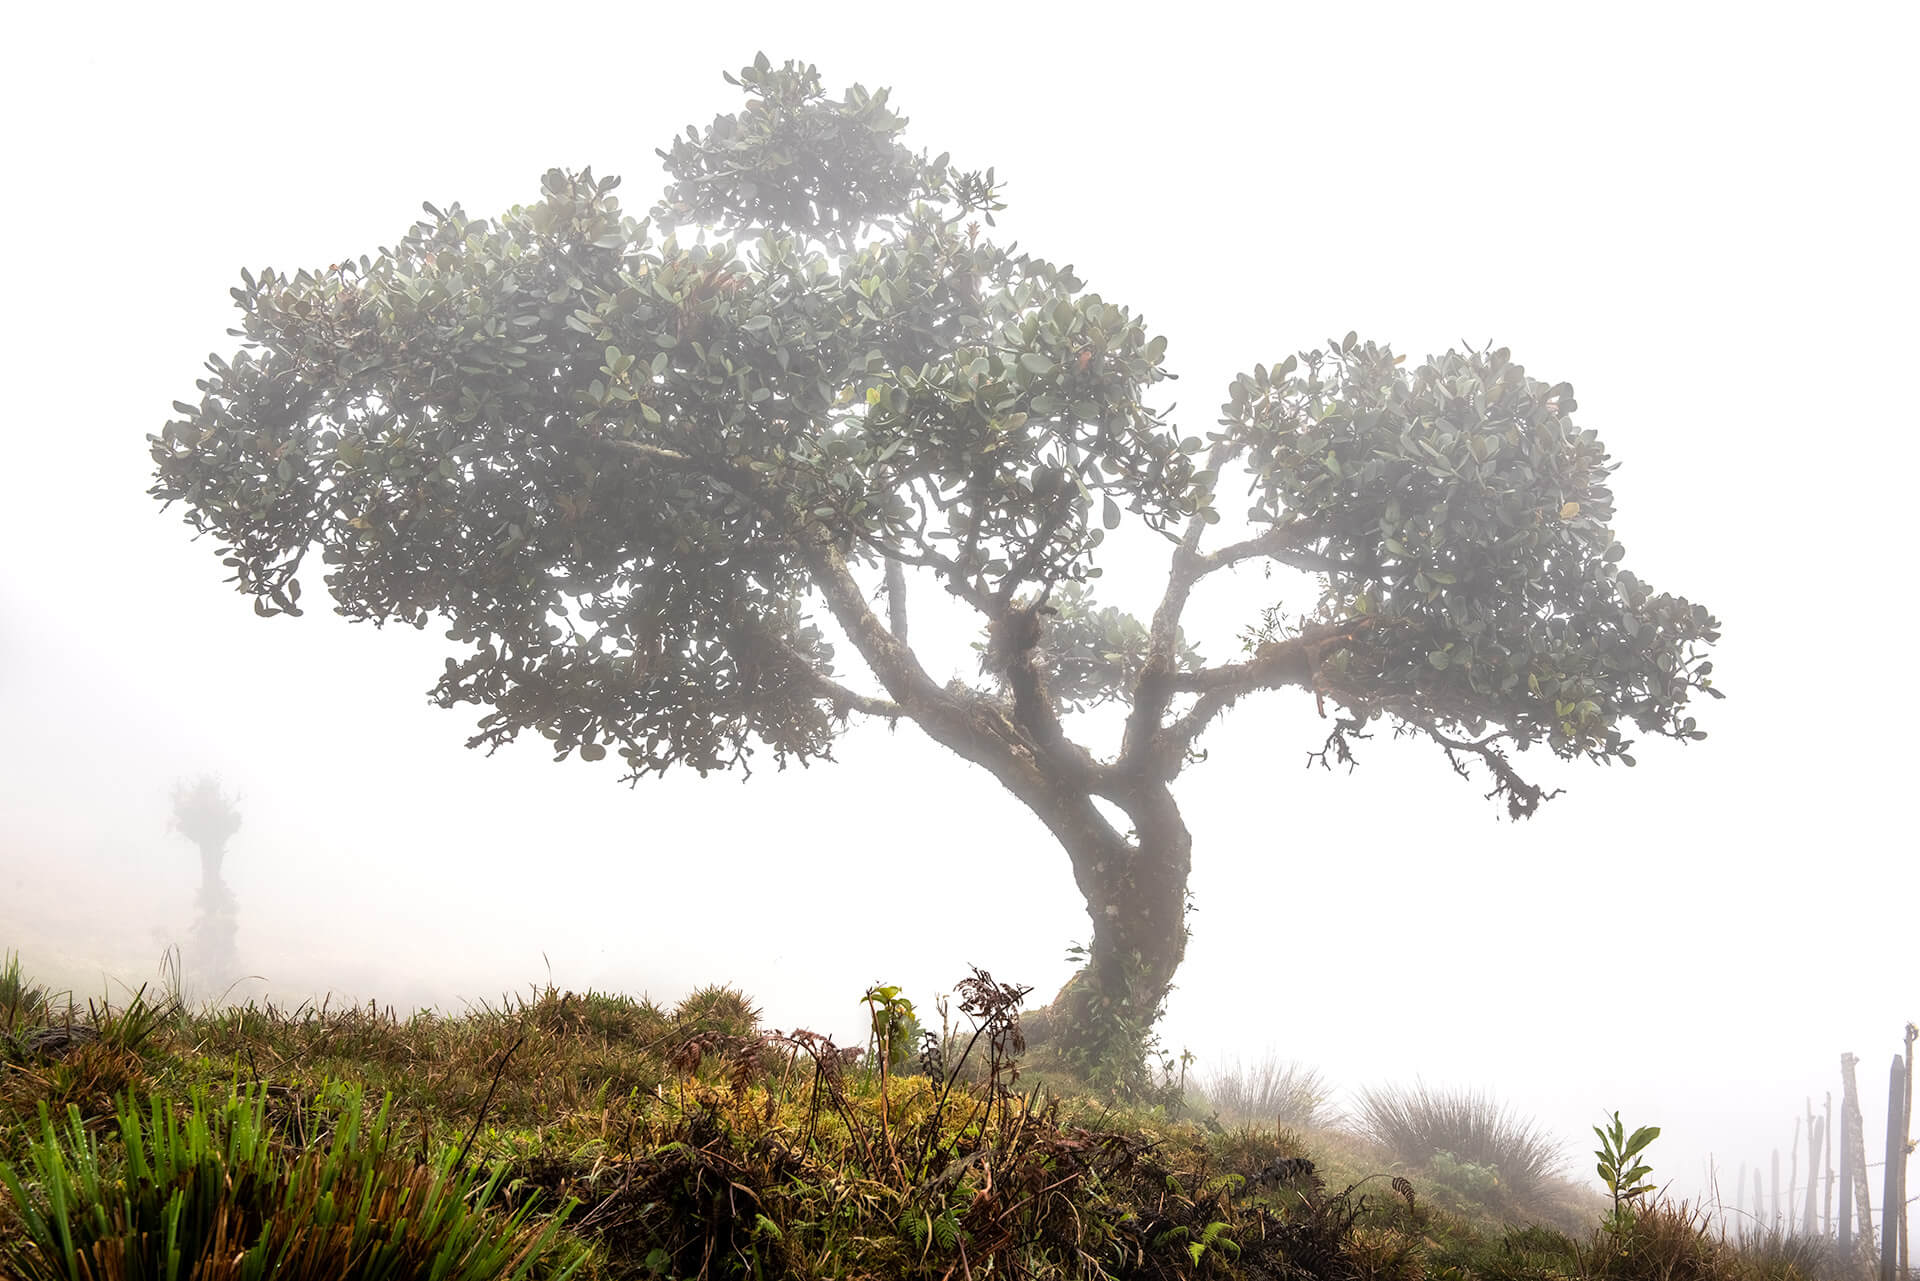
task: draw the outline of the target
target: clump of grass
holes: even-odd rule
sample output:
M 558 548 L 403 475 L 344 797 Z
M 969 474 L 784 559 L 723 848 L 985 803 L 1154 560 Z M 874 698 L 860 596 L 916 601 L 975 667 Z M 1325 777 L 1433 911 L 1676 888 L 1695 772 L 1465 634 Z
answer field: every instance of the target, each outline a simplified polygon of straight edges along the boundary
M 0 1063 L 11 1069 L 0 1074 L 0 1120 L 10 1112 L 30 1116 L 34 1107 L 44 1103 L 60 1113 L 76 1107 L 88 1121 L 112 1115 L 116 1096 L 144 1079 L 148 1059 L 155 1056 L 154 1037 L 180 1019 L 181 1011 L 169 1001 L 151 999 L 143 985 L 122 1007 L 90 1000 L 83 1011 L 69 999 L 59 1010 L 41 988 L 31 1018 L 18 1018 L 0 1036 Z M 25 1138 L 0 1129 L 0 1157 L 19 1149 Z
M 530 1224 L 531 1204 L 501 1215 L 491 1210 L 505 1170 L 487 1176 L 456 1168 L 451 1152 L 428 1164 L 392 1154 L 388 1109 L 367 1118 L 359 1090 L 337 1086 L 314 1111 L 311 1128 L 325 1136 L 301 1150 L 288 1150 L 267 1126 L 267 1090 L 244 1086 L 217 1103 L 200 1091 L 184 1117 L 170 1102 L 154 1099 L 145 1113 L 125 1096 L 116 1110 L 114 1143 L 102 1145 L 76 1108 L 59 1127 L 44 1106 L 27 1176 L 0 1162 L 0 1176 L 22 1228 L 0 1244 L 0 1261 L 19 1281 L 87 1281 L 191 1276 L 209 1281 L 272 1276 L 278 1281 L 339 1281 L 410 1276 L 479 1281 L 572 1275 L 585 1255 L 560 1235 L 566 1209 L 539 1228 Z
M 0 965 L 0 1031 L 10 1035 L 19 1027 L 40 1020 L 50 1000 L 50 993 L 45 986 L 32 981 L 24 975 L 18 953 L 9 951 Z
M 1569 1234 L 1549 1226 L 1532 1224 L 1486 1235 L 1450 1233 L 1437 1242 L 1430 1261 L 1437 1275 L 1465 1276 L 1484 1281 L 1543 1281 L 1592 1275 L 1584 1269 L 1585 1248 Z
M 1743 1277 L 1761 1281 L 1822 1281 L 1826 1279 L 1859 1278 L 1866 1272 L 1863 1260 L 1849 1261 L 1833 1238 L 1747 1225 L 1728 1242 L 1736 1257 Z
M 1385 1087 L 1360 1091 L 1354 1121 L 1356 1127 L 1399 1159 L 1417 1167 L 1431 1168 L 1438 1158 L 1454 1168 L 1492 1172 L 1508 1199 L 1522 1203 L 1546 1193 L 1555 1174 L 1566 1164 L 1562 1145 L 1530 1120 L 1518 1117 L 1483 1093 L 1472 1091 L 1437 1091 L 1418 1084 L 1414 1087 Z
M 682 1000 L 673 1013 L 671 1021 L 677 1030 L 687 1035 L 702 1034 L 729 1037 L 751 1037 L 758 1031 L 760 1011 L 742 992 L 730 986 L 712 985 L 695 990 Z
M 1613 1221 L 1610 1228 L 1597 1230 L 1582 1257 L 1584 1277 L 1629 1281 L 1652 1276 L 1670 1281 L 1757 1281 L 1762 1274 L 1747 1266 L 1738 1253 L 1710 1233 L 1708 1215 L 1684 1202 L 1662 1200 L 1634 1207 L 1630 1214 Z
M 1198 1086 L 1213 1111 L 1223 1121 L 1230 1123 L 1271 1125 L 1278 1129 L 1309 1130 L 1325 1129 L 1336 1119 L 1329 1104 L 1331 1090 L 1316 1070 L 1268 1053 L 1250 1064 L 1237 1057 L 1201 1073 Z

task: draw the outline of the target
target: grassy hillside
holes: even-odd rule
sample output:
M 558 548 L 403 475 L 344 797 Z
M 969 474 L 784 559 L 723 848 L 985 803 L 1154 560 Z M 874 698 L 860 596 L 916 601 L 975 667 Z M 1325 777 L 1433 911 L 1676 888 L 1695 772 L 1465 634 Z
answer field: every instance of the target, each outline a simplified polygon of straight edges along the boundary
M 773 1031 L 740 992 L 711 987 L 667 1010 L 622 995 L 541 990 L 457 1017 L 395 1014 L 380 1007 L 193 1010 L 147 992 L 111 1009 L 37 989 L 17 966 L 0 975 L 0 1277 L 559 1278 L 825 1277 L 1402 1278 L 1789 1278 L 1852 1275 L 1816 1243 L 1782 1240 L 1735 1246 L 1709 1238 L 1684 1207 L 1651 1206 L 1609 1231 L 1599 1225 L 1605 1206 L 1552 1176 L 1552 1151 L 1536 1133 L 1470 1101 L 1414 1093 L 1376 1096 L 1361 1108 L 1360 1132 L 1335 1125 L 1313 1076 L 1263 1067 L 1215 1075 L 1209 1099 L 1179 1079 L 1136 1073 L 1096 1090 L 1022 1035 L 1018 990 L 977 973 L 958 986 L 944 1033 L 923 1034 L 891 988 L 868 993 L 876 1034 L 866 1047 L 841 1047 L 806 1030 Z

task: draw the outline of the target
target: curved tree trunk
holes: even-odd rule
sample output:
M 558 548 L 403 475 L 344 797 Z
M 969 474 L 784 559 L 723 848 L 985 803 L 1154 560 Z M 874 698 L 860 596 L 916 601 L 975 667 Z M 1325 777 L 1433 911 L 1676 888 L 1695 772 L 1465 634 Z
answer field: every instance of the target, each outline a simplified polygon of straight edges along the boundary
M 1110 797 L 1134 823 L 1131 836 L 1120 834 L 1102 818 L 1091 839 L 1071 840 L 1063 837 L 1094 928 L 1086 964 L 1067 982 L 1040 1021 L 1042 1035 L 1064 1049 L 1102 1060 L 1114 1054 L 1138 1055 L 1141 1040 L 1159 1016 L 1187 942 L 1186 901 L 1192 842 L 1169 788 L 1158 780 L 1143 782 L 1128 792 Z M 1089 799 L 1086 809 L 1098 816 Z
M 1168 784 L 1178 768 L 1167 769 L 1161 752 L 1122 752 L 1126 765 L 1102 765 L 1065 735 L 1034 654 L 1041 628 L 1036 604 L 1000 604 L 992 630 L 1011 700 L 935 683 L 899 635 L 876 616 L 838 549 L 822 539 L 799 546 L 833 614 L 893 701 L 864 699 L 828 680 L 823 685 L 848 706 L 912 719 L 930 738 L 986 770 L 1034 813 L 1065 849 L 1095 928 L 1087 965 L 1029 1025 L 1034 1041 L 1054 1040 L 1096 1062 L 1137 1055 L 1144 1035 L 1158 1015 L 1186 947 L 1185 905 L 1192 843 Z M 1097 796 L 1119 807 L 1132 823 L 1132 834 L 1120 832 L 1093 802 Z

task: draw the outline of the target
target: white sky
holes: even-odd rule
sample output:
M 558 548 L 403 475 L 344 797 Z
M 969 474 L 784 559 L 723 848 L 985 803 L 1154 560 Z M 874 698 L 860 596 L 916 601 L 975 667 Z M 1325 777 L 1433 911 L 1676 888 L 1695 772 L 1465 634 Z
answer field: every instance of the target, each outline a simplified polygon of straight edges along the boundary
M 544 980 L 677 996 L 698 983 L 734 981 L 762 1001 L 770 1023 L 858 1034 L 860 991 L 883 978 L 930 1006 L 972 962 L 1051 994 L 1088 927 L 1062 852 L 992 782 L 905 727 L 851 733 L 837 768 L 616 786 L 613 765 L 553 767 L 533 742 L 490 759 L 460 749 L 472 716 L 429 709 L 422 696 L 452 647 L 436 633 L 353 631 L 324 610 L 264 623 L 226 587 L 212 551 L 148 498 L 146 443 L 225 337 L 238 268 L 317 266 L 394 242 L 428 198 L 486 216 L 533 198 L 549 165 L 622 173 L 637 212 L 662 185 L 653 148 L 739 101 L 719 75 L 766 52 L 817 61 L 830 84 L 892 85 L 915 144 L 1009 181 L 1002 235 L 1063 263 L 1168 335 L 1185 430 L 1208 429 L 1232 373 L 1355 328 L 1415 357 L 1492 338 L 1547 381 L 1567 380 L 1622 466 L 1616 525 L 1636 574 L 1712 606 L 1725 623 L 1703 745 L 1645 744 L 1639 770 L 1555 772 L 1570 793 L 1515 827 L 1431 752 L 1378 739 L 1351 777 L 1301 769 L 1325 732 L 1302 697 L 1243 702 L 1178 788 L 1195 840 L 1195 932 L 1163 1032 L 1204 1057 L 1274 1048 L 1348 1087 L 1399 1081 L 1484 1087 L 1567 1137 L 1571 1153 L 1606 1109 L 1665 1127 L 1655 1171 L 1691 1191 L 1709 1151 L 1729 1170 L 1786 1145 L 1803 1098 L 1835 1088 L 1840 1051 L 1859 1053 L 1870 1151 L 1880 1152 L 1886 1063 L 1920 1004 L 1907 683 L 1895 665 L 1910 636 L 1915 324 L 1913 6 L 1664 6 L 1269 5 L 1257 19 L 1220 7 L 731 5 L 690 18 L 643 5 L 92 6 L 82 18 L 14 17 L 4 65 L 4 242 L 15 246 L 0 323 L 8 395 L 0 485 L 14 550 L 0 569 L 0 937 L 64 981 L 141 980 L 190 922 L 197 861 L 165 824 L 172 782 L 213 770 L 242 793 L 245 822 L 228 858 L 244 960 L 284 995 L 316 990 L 452 1005 Z M 1217 658 L 1272 590 L 1247 573 L 1201 602 Z M 1145 607 L 1158 565 L 1110 567 L 1115 603 Z

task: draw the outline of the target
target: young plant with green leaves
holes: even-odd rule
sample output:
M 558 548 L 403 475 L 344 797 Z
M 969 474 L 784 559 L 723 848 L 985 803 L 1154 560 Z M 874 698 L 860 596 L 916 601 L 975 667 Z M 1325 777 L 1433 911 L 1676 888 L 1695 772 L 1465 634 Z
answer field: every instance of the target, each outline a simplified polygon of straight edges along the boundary
M 1378 720 L 1432 740 L 1461 774 L 1477 762 L 1517 819 L 1551 794 L 1515 769 L 1514 750 L 1628 764 L 1631 732 L 1698 738 L 1688 699 L 1709 686 L 1712 615 L 1625 572 L 1600 438 L 1575 424 L 1572 387 L 1532 377 L 1503 350 L 1449 352 L 1418 364 L 1356 335 L 1235 377 L 1211 428 L 1178 429 L 1157 402 L 1168 341 L 1064 267 L 1002 246 L 980 229 L 1001 206 L 995 175 L 907 149 L 886 91 L 827 95 L 813 67 L 760 60 L 733 79 L 748 102 L 663 151 L 671 184 L 648 218 L 621 209 L 613 178 L 549 171 L 534 202 L 490 219 L 436 206 L 389 250 L 315 269 L 241 274 L 242 347 L 151 441 L 156 499 L 182 503 L 262 615 L 299 612 L 307 559 L 317 550 L 336 610 L 354 620 L 446 625 L 456 644 L 431 698 L 485 709 L 470 745 L 492 749 L 530 730 L 588 761 L 616 753 L 633 780 L 671 768 L 744 769 L 756 748 L 783 764 L 824 759 L 853 717 L 905 720 L 999 780 L 1063 848 L 1094 923 L 1087 964 L 1055 1004 L 1081 1047 L 1123 1047 L 1155 1018 L 1184 953 L 1191 840 L 1172 786 L 1228 707 L 1274 690 L 1308 691 L 1333 724 L 1320 759 L 1350 761 L 1352 740 Z M 1190 596 L 1242 565 L 1302 570 L 1312 585 L 1290 622 L 1252 602 L 1244 654 L 1209 661 L 1181 630 Z M 909 639 L 909 586 L 932 584 L 975 612 L 985 635 L 980 681 L 940 681 Z M 1165 537 L 1165 583 L 1144 619 L 1095 599 L 1103 541 L 1127 521 Z M 1083 742 L 1087 708 L 1125 709 L 1115 742 Z M 828 629 L 852 646 L 851 674 Z
M 1602 1147 L 1594 1152 L 1598 1159 L 1597 1170 L 1612 1199 L 1610 1226 L 1616 1231 L 1632 1217 L 1635 1200 L 1654 1190 L 1654 1184 L 1641 1182 L 1652 1170 L 1641 1158 L 1641 1154 L 1660 1133 L 1659 1127 L 1641 1127 L 1627 1135 L 1616 1111 L 1609 1125 L 1593 1127 Z

